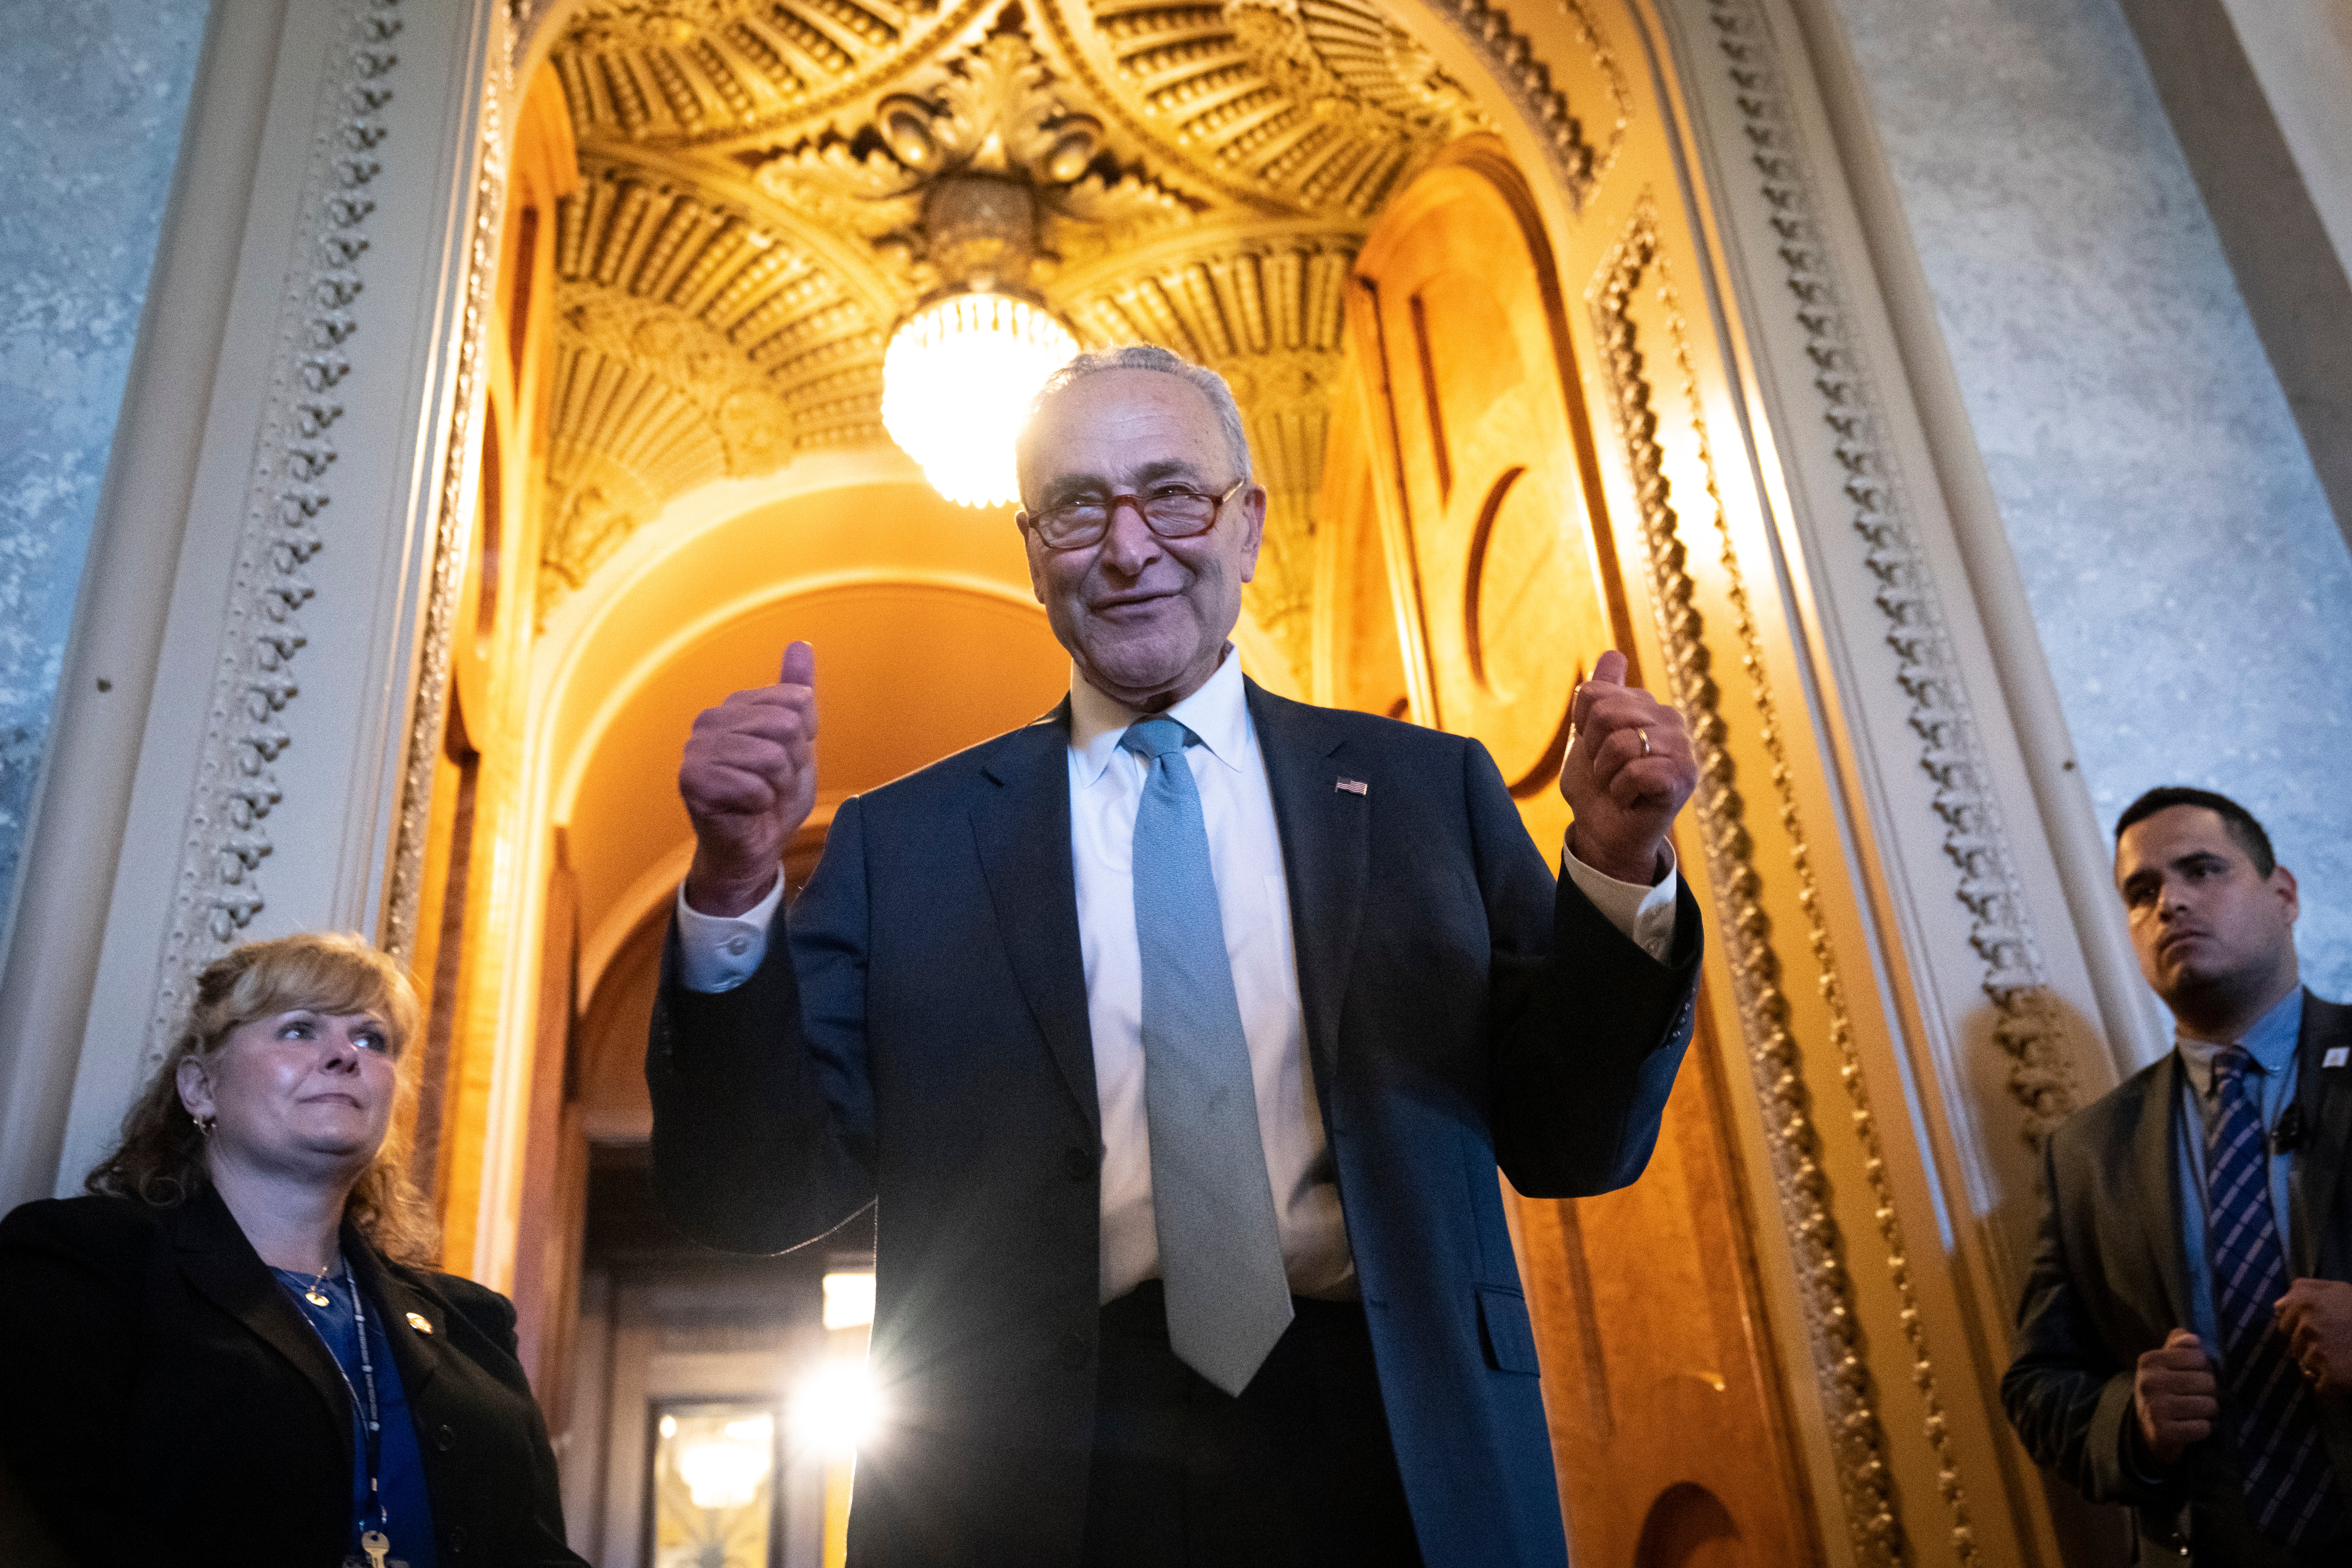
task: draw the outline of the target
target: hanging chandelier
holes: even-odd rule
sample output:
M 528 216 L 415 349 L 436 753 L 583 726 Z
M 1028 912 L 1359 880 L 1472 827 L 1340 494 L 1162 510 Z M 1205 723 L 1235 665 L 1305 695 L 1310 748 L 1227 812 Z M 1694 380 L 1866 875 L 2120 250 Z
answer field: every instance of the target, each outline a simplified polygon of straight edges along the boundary
M 916 310 L 894 333 L 885 353 L 882 416 L 887 434 L 919 463 L 934 488 L 953 503 L 975 507 L 1008 504 L 1019 499 L 1013 445 L 1031 400 L 1047 377 L 1078 351 L 1076 340 L 1049 312 L 1020 298 L 991 290 L 967 289 L 936 300 Z
M 1003 505 L 1018 499 L 1013 443 L 1031 401 L 1048 375 L 1078 351 L 1075 337 L 1025 288 L 1036 252 L 1036 199 L 1025 178 L 967 172 L 939 178 L 925 195 L 922 239 L 929 259 L 950 283 L 898 326 L 885 353 L 882 416 L 887 433 L 919 463 L 934 487 L 953 502 L 972 506 Z

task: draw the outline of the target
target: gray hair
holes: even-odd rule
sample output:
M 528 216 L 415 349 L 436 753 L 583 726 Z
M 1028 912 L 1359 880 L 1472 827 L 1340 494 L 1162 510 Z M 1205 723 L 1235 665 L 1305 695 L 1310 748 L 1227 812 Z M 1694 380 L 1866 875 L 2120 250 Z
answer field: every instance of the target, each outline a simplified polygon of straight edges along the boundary
M 1219 373 L 1187 361 L 1169 349 L 1148 342 L 1080 353 L 1052 373 L 1034 396 L 1015 443 L 1016 461 L 1025 468 L 1029 436 L 1045 405 L 1087 376 L 1108 371 L 1135 370 L 1175 375 L 1200 392 L 1215 413 L 1239 476 L 1244 481 L 1253 478 L 1253 468 L 1240 409 L 1227 383 Z

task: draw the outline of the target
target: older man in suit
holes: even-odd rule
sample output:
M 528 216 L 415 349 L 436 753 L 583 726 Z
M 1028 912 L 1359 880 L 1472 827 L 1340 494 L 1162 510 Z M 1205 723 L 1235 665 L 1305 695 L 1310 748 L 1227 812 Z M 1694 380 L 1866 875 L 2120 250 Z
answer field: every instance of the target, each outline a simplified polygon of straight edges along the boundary
M 2168 787 L 2144 795 L 2118 820 L 2116 875 L 2144 974 L 2177 1019 L 2177 1048 L 2069 1121 L 2048 1142 L 2042 1237 L 2021 1308 L 2018 1354 L 2002 1384 L 2006 1406 L 2028 1449 L 2095 1500 L 2133 1506 L 2142 1562 L 2191 1561 L 2208 1568 L 2352 1563 L 2352 1214 L 2342 1187 L 2352 1112 L 2352 1011 L 2302 989 L 2293 937 L 2298 891 L 2258 822 L 2233 800 L 2204 790 Z
M 1561 780 L 1576 816 L 1557 887 L 1482 746 L 1462 738 L 1277 699 L 1243 679 L 1227 639 L 1257 555 L 1265 501 L 1223 382 L 1157 348 L 1081 357 L 1047 384 L 1019 447 L 1023 532 L 1035 591 L 1074 665 L 1070 698 L 1048 717 L 842 805 L 817 869 L 784 917 L 777 859 L 815 797 L 814 655 L 794 644 L 777 686 L 736 695 L 698 720 L 679 773 L 698 849 L 679 900 L 649 1055 L 656 1184 L 681 1222 L 722 1247 L 773 1250 L 819 1237 L 877 1198 L 874 1371 L 888 1414 L 861 1456 L 849 1550 L 856 1564 L 1562 1565 L 1563 1545 L 1530 1330 L 1495 1173 L 1539 1195 L 1604 1192 L 1641 1173 L 1688 1035 L 1700 931 L 1665 840 L 1696 772 L 1679 717 L 1622 680 L 1614 652 L 1580 692 Z

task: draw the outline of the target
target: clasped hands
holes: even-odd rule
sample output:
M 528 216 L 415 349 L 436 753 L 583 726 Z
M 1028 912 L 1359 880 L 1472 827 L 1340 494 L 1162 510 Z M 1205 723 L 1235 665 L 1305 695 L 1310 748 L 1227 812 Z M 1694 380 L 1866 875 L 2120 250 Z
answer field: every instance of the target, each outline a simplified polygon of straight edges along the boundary
M 2161 1348 L 2142 1354 L 2134 1372 L 2134 1406 L 2144 1445 L 2150 1457 L 2167 1469 L 2179 1462 L 2189 1446 L 2210 1436 L 2219 1415 L 2218 1383 L 2213 1361 L 2197 1335 L 2184 1329 L 2174 1329 Z M 2290 1354 L 2321 1397 L 2333 1400 L 2352 1396 L 2352 1283 L 2298 1278 L 2274 1304 L 2279 1329 L 2286 1337 Z

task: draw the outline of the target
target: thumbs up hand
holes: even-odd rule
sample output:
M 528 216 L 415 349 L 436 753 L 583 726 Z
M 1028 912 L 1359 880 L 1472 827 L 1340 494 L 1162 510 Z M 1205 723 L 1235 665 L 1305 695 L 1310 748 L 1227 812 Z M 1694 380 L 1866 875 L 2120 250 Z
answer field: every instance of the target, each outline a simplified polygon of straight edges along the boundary
M 814 742 L 817 731 L 814 649 L 809 643 L 796 641 L 787 647 L 777 684 L 734 693 L 696 718 L 678 773 L 679 793 L 697 836 L 697 849 L 686 882 L 686 900 L 698 913 L 738 915 L 759 902 L 772 889 L 785 847 L 813 809 L 816 793 Z
M 1574 812 L 1569 847 L 1580 861 L 1618 880 L 1650 886 L 1658 879 L 1657 858 L 1675 817 L 1695 789 L 1698 769 L 1681 713 L 1636 687 L 1624 686 L 1625 657 L 1613 649 L 1601 655 L 1591 678 L 1580 686 L 1572 699 L 1570 738 L 1559 777 L 1561 792 Z

